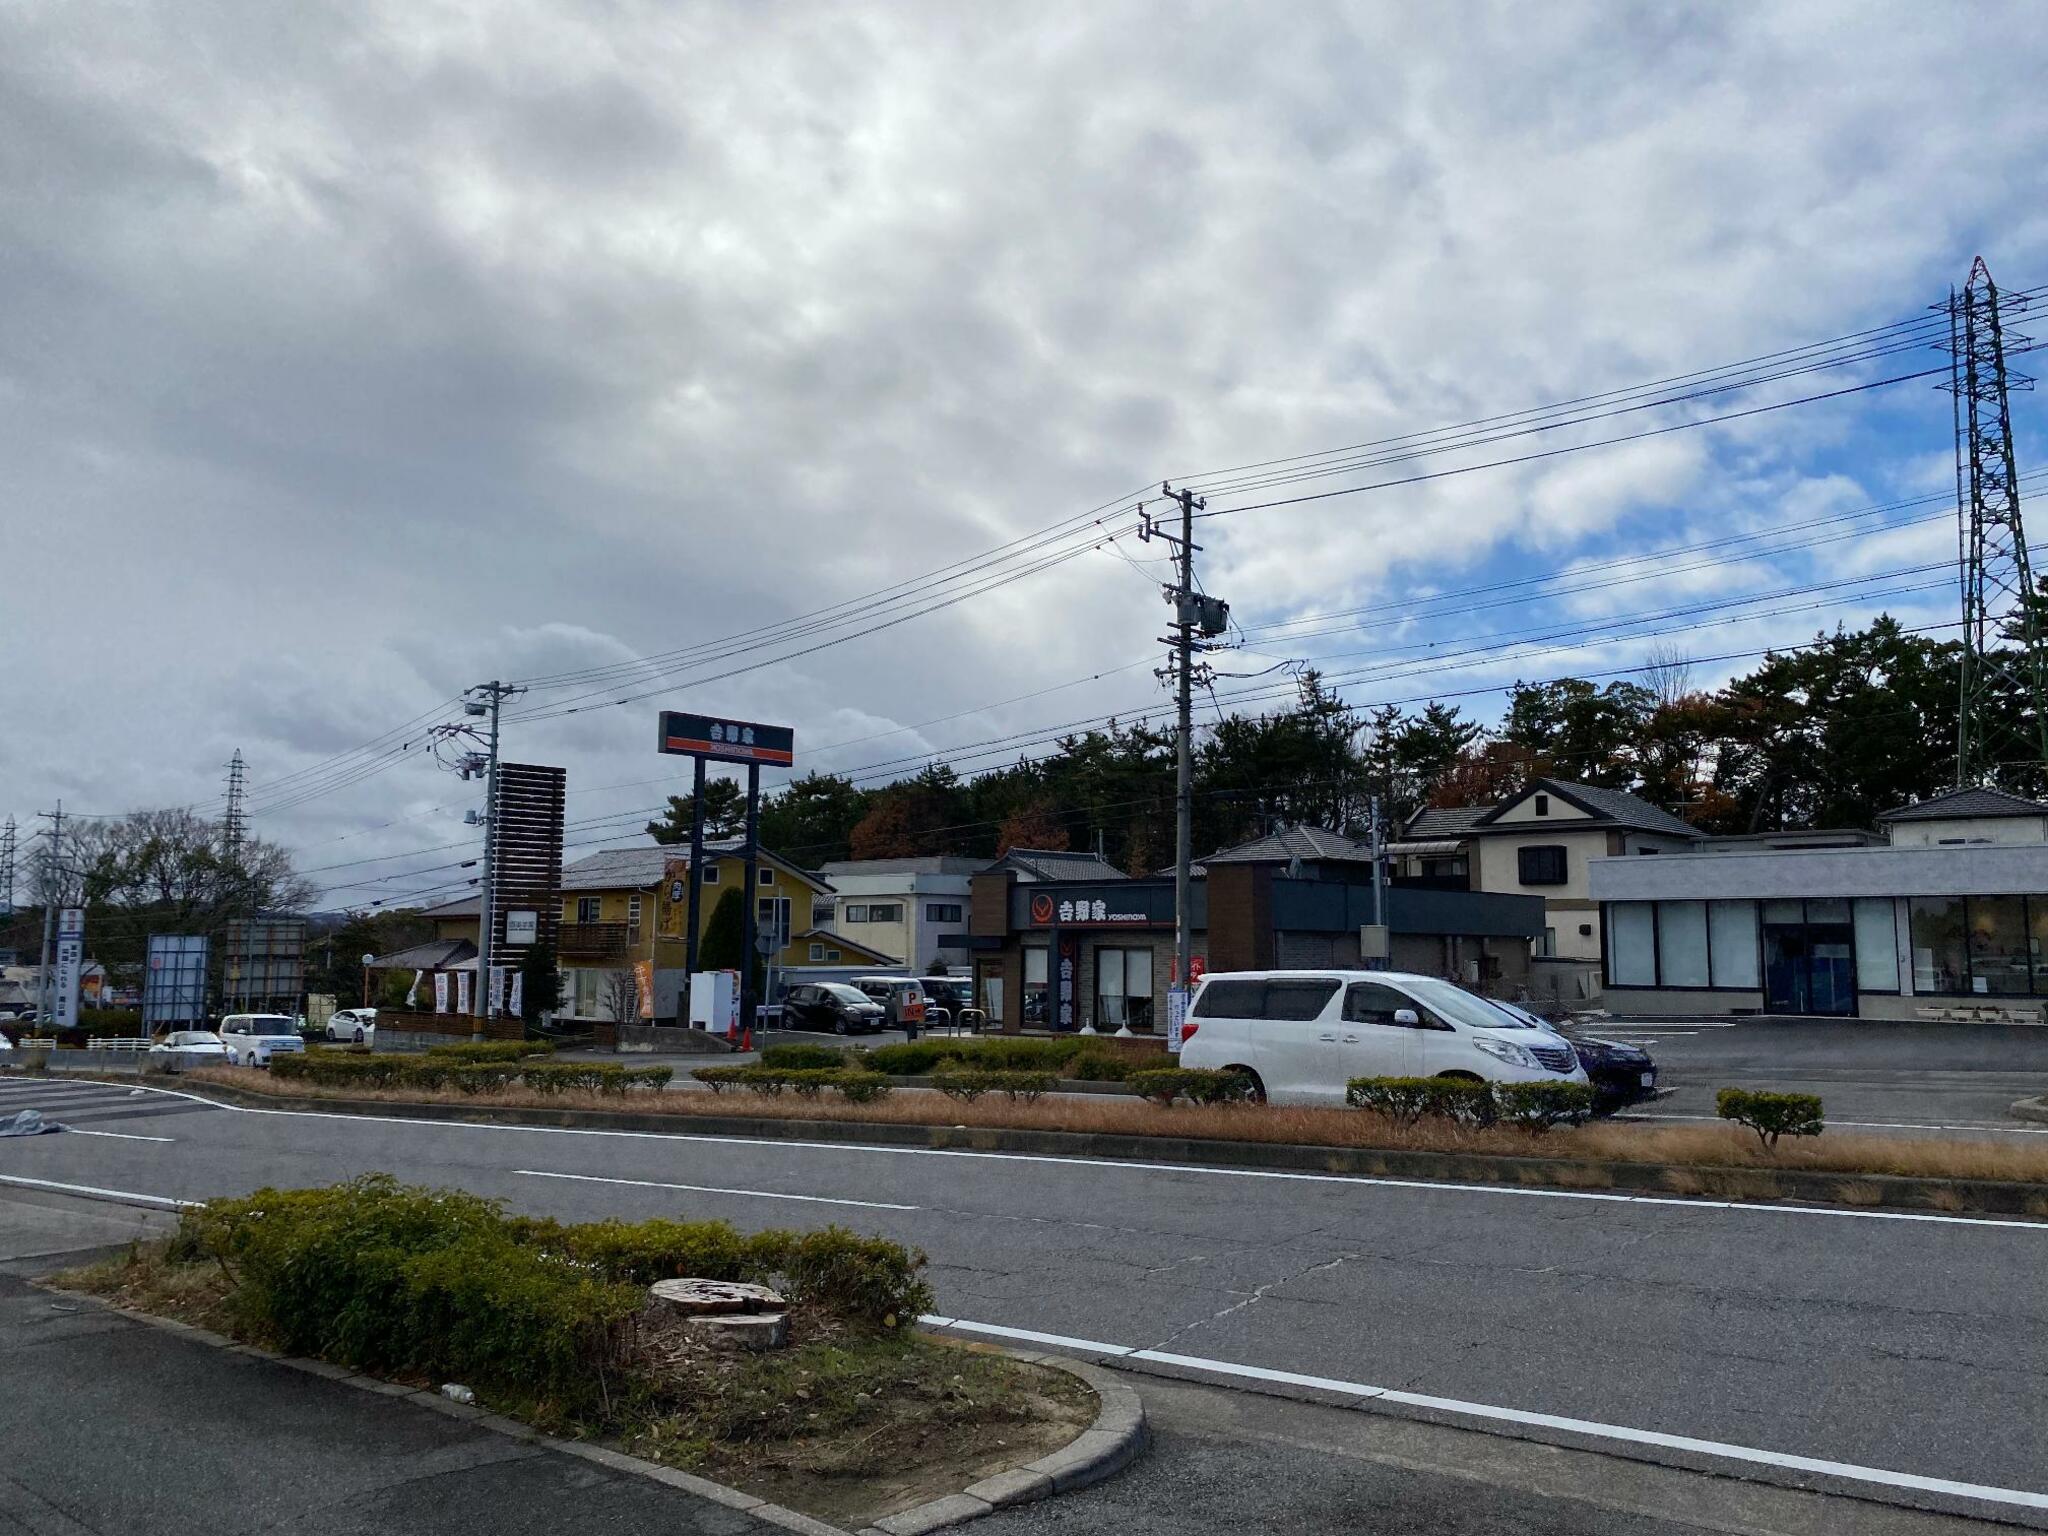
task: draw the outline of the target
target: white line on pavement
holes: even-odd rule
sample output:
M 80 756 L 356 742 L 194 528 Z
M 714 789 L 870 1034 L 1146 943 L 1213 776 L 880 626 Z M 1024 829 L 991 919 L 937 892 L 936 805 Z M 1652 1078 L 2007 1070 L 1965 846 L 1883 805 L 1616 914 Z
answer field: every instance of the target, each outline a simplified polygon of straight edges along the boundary
M 144 1135 L 132 1133 L 120 1133 L 88 1129 L 67 1125 L 63 1125 L 62 1130 L 65 1134 L 92 1136 L 160 1143 L 171 1143 L 175 1139 L 169 1137 Z
M 518 1175 L 591 1183 L 717 1194 L 898 1211 L 914 1211 L 922 1208 L 914 1205 L 747 1189 L 586 1175 L 526 1169 L 511 1170 Z
M 2048 1126 L 2021 1126 L 1989 1122 L 1938 1123 L 1888 1122 L 1870 1122 L 1828 1119 L 1827 1124 L 1832 1128 L 1905 1129 L 1956 1132 L 1993 1132 L 2003 1134 L 2048 1135 Z M 1722 1117 L 1671 1113 L 1627 1114 L 1629 1120 L 1659 1120 L 1713 1123 Z
M 1373 1401 L 1427 1409 L 1491 1422 L 1521 1425 L 1795 1471 L 1829 1475 L 1851 1481 L 2035 1509 L 2048 1509 L 2048 1493 L 1976 1484 L 1500 1406 L 1410 1392 L 1373 1385 L 938 1316 L 919 1319 L 928 1326 L 1070 1349 L 1109 1357 L 1190 1368 L 1236 1378 L 1328 1391 Z
M 2019 1229 L 2048 1237 L 2048 1223 L 2032 1220 L 1757 1203 L 1486 1184 L 1219 1167 L 1178 1163 L 918 1147 L 885 1146 L 805 1140 L 781 1140 L 662 1131 L 657 1132 L 495 1124 L 398 1116 L 377 1116 L 243 1106 L 180 1091 L 154 1088 L 144 1090 L 245 1114 L 473 1131 L 661 1141 L 755 1148 L 774 1147 L 802 1151 L 955 1158 L 1211 1177 L 1222 1177 L 1530 1198 L 1657 1206 L 1745 1213 Z
M 0 1175 L 0 1185 L 37 1189 L 76 1194 L 167 1209 L 199 1209 L 205 1202 L 183 1200 L 164 1196 L 46 1180 L 14 1175 Z

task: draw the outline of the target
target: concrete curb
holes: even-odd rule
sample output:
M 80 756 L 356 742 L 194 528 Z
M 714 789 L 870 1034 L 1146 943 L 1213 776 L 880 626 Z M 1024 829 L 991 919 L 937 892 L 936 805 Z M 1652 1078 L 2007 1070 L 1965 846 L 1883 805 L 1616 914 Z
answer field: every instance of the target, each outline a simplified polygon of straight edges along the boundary
M 521 1107 L 292 1096 L 254 1092 L 230 1085 L 189 1083 L 180 1091 L 248 1107 L 470 1123 L 733 1137 L 793 1143 L 893 1146 L 1309 1173 L 1326 1175 L 1626 1192 L 1713 1201 L 1776 1202 L 2048 1218 L 2048 1186 L 2019 1182 L 1765 1168 L 1692 1168 L 1661 1163 L 1323 1146 L 1116 1133 L 1092 1133 L 816 1119 L 790 1120 L 721 1115 Z
M 1097 1483 L 1124 1469 L 1143 1452 L 1149 1436 L 1143 1404 L 1136 1391 L 1114 1374 L 1087 1363 L 1056 1356 L 1002 1348 L 998 1351 L 1014 1359 L 1066 1372 L 1085 1381 L 1097 1394 L 1100 1405 L 1094 1424 L 1066 1446 L 1026 1464 L 984 1478 L 962 1491 L 891 1516 L 863 1529 L 857 1536 L 918 1536 L 972 1520 L 1002 1508 L 1036 1501 Z
M 2009 1113 L 2018 1118 L 2048 1124 L 2048 1096 L 2020 1100 L 2010 1106 Z
M 40 1288 L 229 1354 L 291 1369 L 375 1395 L 400 1400 L 514 1440 L 566 1454 L 614 1471 L 666 1485 L 804 1536 L 850 1536 L 840 1527 L 716 1482 L 588 1442 L 558 1438 L 477 1405 L 456 1402 L 431 1389 L 409 1387 L 316 1359 L 281 1356 L 181 1321 L 123 1307 L 91 1294 L 58 1289 L 36 1280 Z M 1101 1406 L 1092 1426 L 1067 1445 L 1032 1462 L 982 1479 L 963 1491 L 920 1505 L 864 1528 L 858 1536 L 916 1536 L 979 1517 L 1007 1505 L 1034 1501 L 1104 1480 L 1127 1465 L 1143 1450 L 1147 1435 L 1143 1406 L 1134 1389 L 1093 1365 L 1059 1357 L 979 1344 L 974 1347 L 1079 1377 L 1096 1392 Z

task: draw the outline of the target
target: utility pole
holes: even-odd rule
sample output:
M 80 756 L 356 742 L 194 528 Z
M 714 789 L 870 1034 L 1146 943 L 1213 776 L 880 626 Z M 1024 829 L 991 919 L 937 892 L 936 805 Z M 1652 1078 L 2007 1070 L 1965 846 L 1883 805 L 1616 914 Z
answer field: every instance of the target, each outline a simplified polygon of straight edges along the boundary
M 491 974 L 496 922 L 494 877 L 499 827 L 498 782 L 501 707 L 504 701 L 527 690 L 495 680 L 466 690 L 464 709 L 466 716 L 488 719 L 484 774 L 486 788 L 480 917 L 476 980 L 472 1000 L 474 1011 L 473 1040 L 484 1040 L 490 1015 Z
M 50 842 L 41 859 L 41 899 L 43 907 L 43 932 L 38 973 L 38 1010 L 40 1027 L 49 1028 L 51 1012 L 51 974 L 55 911 L 60 899 L 63 813 L 60 798 L 53 812 L 38 813 L 39 817 L 52 822 L 48 834 Z
M 1374 927 L 1383 929 L 1386 925 L 1384 869 L 1385 859 L 1385 843 L 1380 796 L 1374 794 L 1370 800 L 1370 826 Z M 1385 960 L 1376 964 L 1368 963 L 1367 969 L 1385 969 Z
M 1193 514 L 1207 503 L 1185 488 L 1177 492 L 1164 483 L 1161 494 L 1179 509 L 1179 534 L 1163 532 L 1141 509 L 1140 540 L 1160 538 L 1175 548 L 1177 582 L 1163 590 L 1176 615 L 1164 640 L 1174 648 L 1171 671 L 1176 691 L 1176 737 L 1175 984 L 1185 992 L 1191 986 L 1192 940 L 1192 691 L 1196 681 L 1195 652 L 1210 649 L 1205 641 L 1228 630 L 1228 603 L 1196 592 L 1193 558 L 1199 547 L 1193 542 Z

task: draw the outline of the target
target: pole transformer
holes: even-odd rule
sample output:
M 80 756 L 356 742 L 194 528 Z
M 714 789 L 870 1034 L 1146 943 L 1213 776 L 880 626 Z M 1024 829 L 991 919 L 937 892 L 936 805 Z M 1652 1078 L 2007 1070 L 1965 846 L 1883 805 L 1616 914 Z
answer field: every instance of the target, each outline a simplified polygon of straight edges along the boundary
M 1948 302 L 1958 498 L 1958 558 L 1962 627 L 1956 770 L 1957 788 L 1994 781 L 2008 765 L 2048 764 L 2048 636 L 2024 530 L 2009 404 L 2010 391 L 2031 388 L 2033 379 L 2008 369 L 2007 351 L 2026 351 L 2030 338 L 2006 331 L 2002 308 L 2019 309 L 2025 302 L 2003 301 L 1981 255 L 1960 292 L 1952 290 Z

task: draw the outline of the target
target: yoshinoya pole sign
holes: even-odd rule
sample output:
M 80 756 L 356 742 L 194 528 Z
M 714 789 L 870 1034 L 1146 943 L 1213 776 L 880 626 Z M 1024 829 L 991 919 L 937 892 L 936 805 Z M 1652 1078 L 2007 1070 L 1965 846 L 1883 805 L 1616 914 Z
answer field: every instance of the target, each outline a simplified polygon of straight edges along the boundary
M 661 713 L 659 751 L 669 754 L 688 755 L 714 761 L 785 767 L 793 765 L 793 728 L 671 711 Z
M 704 878 L 704 840 L 705 762 L 713 761 L 743 764 L 747 769 L 747 804 L 742 905 L 742 932 L 739 1016 L 745 1028 L 753 1028 L 756 1006 L 754 965 L 760 776 L 762 766 L 789 767 L 794 763 L 794 733 L 791 727 L 663 710 L 659 720 L 658 751 L 664 754 L 692 756 L 696 761 L 692 807 L 687 973 L 694 980 L 697 965 L 698 897 Z M 679 1001 L 678 1023 L 695 1014 L 685 998 Z

